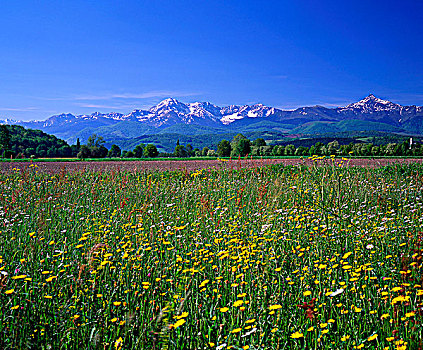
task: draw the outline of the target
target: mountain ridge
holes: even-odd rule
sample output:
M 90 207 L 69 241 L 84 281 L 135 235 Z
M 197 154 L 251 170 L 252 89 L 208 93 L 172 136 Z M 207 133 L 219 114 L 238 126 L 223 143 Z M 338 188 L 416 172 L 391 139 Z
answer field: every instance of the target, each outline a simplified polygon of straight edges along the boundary
M 166 128 L 180 129 L 183 134 L 184 125 L 196 128 L 206 127 L 225 132 L 241 132 L 246 128 L 254 128 L 254 124 L 260 123 L 262 129 L 266 123 L 272 128 L 278 128 L 287 132 L 291 129 L 301 132 L 301 126 L 310 129 L 310 123 L 327 123 L 326 128 L 329 132 L 331 125 L 347 120 L 354 121 L 360 121 L 359 125 L 365 127 L 366 123 L 377 123 L 379 128 L 385 124 L 389 125 L 386 130 L 397 130 L 417 134 L 423 134 L 423 106 L 404 106 L 382 99 L 370 94 L 359 101 L 343 107 L 330 108 L 322 106 L 312 106 L 300 107 L 294 110 L 284 110 L 259 103 L 251 105 L 232 105 L 221 107 L 208 102 L 184 103 L 173 98 L 168 98 L 147 110 L 135 109 L 129 113 L 105 113 L 95 112 L 91 114 L 77 115 L 66 113 L 54 115 L 43 121 L 22 121 L 9 119 L 0 120 L 0 124 L 14 124 L 47 132 L 70 141 L 75 141 L 77 136 L 95 132 L 100 128 L 107 139 L 110 128 L 112 134 L 120 133 L 120 137 L 133 137 L 139 131 L 139 135 L 162 133 L 166 132 Z M 119 126 L 123 131 L 119 131 Z

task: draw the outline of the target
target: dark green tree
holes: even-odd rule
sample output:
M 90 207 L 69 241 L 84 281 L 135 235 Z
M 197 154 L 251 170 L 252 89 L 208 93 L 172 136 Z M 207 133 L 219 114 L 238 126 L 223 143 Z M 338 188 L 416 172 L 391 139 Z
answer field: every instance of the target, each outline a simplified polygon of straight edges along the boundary
M 121 157 L 121 151 L 120 147 L 114 144 L 113 144 L 108 152 L 108 157 L 113 158 Z
M 177 145 L 175 148 L 174 152 L 174 156 L 177 157 L 187 157 L 188 154 L 187 151 L 183 145 Z
M 262 138 L 258 138 L 252 142 L 252 146 L 258 147 L 265 146 L 266 146 L 266 143 L 264 139 Z
M 10 133 L 8 127 L 5 125 L 0 125 L 0 140 L 1 154 L 3 158 L 8 157 L 10 152 Z
M 107 156 L 108 152 L 107 148 L 104 145 L 105 141 L 104 141 L 103 137 L 94 134 L 89 137 L 87 143 L 86 147 L 87 146 L 90 152 L 89 158 L 103 158 Z
M 313 153 L 317 155 L 321 155 L 323 154 L 322 149 L 322 147 L 325 145 L 321 142 L 317 142 L 315 145 L 315 153 Z
M 194 153 L 193 148 L 191 144 L 187 144 L 185 148 L 186 148 L 187 156 L 190 157 L 194 155 Z
M 239 133 L 235 136 L 234 137 L 231 142 L 232 150 L 235 146 L 235 145 L 239 140 L 244 139 L 244 140 L 248 140 L 248 138 L 243 135 L 244 134 Z
M 133 152 L 132 151 L 128 151 L 127 153 L 126 151 L 124 158 L 134 158 L 135 156 Z
M 101 145 L 102 146 L 95 146 L 90 148 L 91 158 L 103 158 L 107 156 L 108 152 L 107 148 Z
M 77 155 L 78 158 L 81 159 L 85 159 L 90 157 L 91 156 L 91 152 L 89 147 L 85 145 L 81 145 L 80 149 Z
M 35 149 L 31 147 L 30 147 L 26 149 L 25 152 L 26 157 L 36 156 L 35 155 Z
M 229 141 L 224 139 L 219 142 L 217 148 L 217 153 L 219 157 L 229 157 L 231 153 L 231 145 Z
M 144 151 L 145 145 L 143 144 L 139 144 L 141 145 L 137 145 L 134 149 L 133 152 L 136 158 L 142 158 L 143 154 L 143 149 Z
M 37 157 L 41 157 L 41 158 L 45 157 L 47 153 L 46 146 L 43 144 L 41 144 L 37 146 L 35 152 L 37 156 Z M 76 153 L 75 156 L 77 155 Z
M 149 144 L 145 147 L 144 152 L 144 157 L 153 158 L 157 157 L 158 156 L 158 152 L 157 147 L 153 144 Z
M 233 148 L 231 144 L 232 151 L 231 152 L 231 156 L 245 156 L 251 153 L 250 141 L 247 139 L 241 138 L 236 142 L 234 147 Z

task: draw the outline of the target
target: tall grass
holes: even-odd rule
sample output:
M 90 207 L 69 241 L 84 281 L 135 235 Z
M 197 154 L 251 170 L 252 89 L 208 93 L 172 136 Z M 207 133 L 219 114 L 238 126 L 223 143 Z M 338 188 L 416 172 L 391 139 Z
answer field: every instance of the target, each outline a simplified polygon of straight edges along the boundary
M 229 349 L 417 349 L 423 346 L 422 229 L 422 188 L 423 166 L 417 164 L 370 169 L 349 167 L 342 163 L 329 162 L 327 166 L 270 166 L 256 169 L 134 172 L 62 172 L 55 175 L 43 174 L 34 167 L 0 174 L 0 214 L 2 227 L 0 237 L 0 349 Z

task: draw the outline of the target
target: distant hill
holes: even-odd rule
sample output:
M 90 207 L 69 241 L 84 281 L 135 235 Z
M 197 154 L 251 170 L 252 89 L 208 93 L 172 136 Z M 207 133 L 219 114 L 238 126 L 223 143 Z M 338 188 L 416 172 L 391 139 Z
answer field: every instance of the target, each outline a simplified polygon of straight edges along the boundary
M 14 124 L 41 130 L 61 138 L 70 143 L 75 143 L 78 137 L 84 143 L 92 133 L 103 136 L 109 146 L 114 143 L 124 148 L 141 140 L 152 140 L 164 150 L 170 151 L 170 138 L 193 138 L 193 147 L 200 147 L 204 144 L 214 144 L 216 140 L 226 138 L 225 134 L 250 133 L 265 138 L 266 133 L 274 133 L 272 140 L 276 141 L 289 135 L 316 135 L 333 132 L 373 131 L 417 135 L 423 135 L 423 107 L 413 106 L 403 106 L 371 95 L 344 107 L 328 108 L 321 106 L 302 107 L 291 111 L 283 110 L 258 104 L 252 105 L 219 107 L 208 102 L 184 103 L 172 98 L 166 99 L 148 110 L 135 110 L 128 114 L 115 113 L 103 114 L 98 112 L 88 115 L 61 114 L 53 116 L 44 121 L 19 121 L 7 119 L 0 121 L 3 124 Z
M 59 139 L 55 135 L 50 135 L 42 131 L 38 130 L 27 129 L 21 126 L 15 125 L 8 125 L 6 126 L 1 126 L 6 128 L 6 130 L 0 130 L 2 136 L 1 155 L 5 151 L 9 151 L 15 156 L 23 155 L 27 157 L 33 156 L 38 157 L 67 157 L 72 156 L 73 152 L 72 148 L 63 140 Z M 7 142 L 3 140 L 8 139 Z

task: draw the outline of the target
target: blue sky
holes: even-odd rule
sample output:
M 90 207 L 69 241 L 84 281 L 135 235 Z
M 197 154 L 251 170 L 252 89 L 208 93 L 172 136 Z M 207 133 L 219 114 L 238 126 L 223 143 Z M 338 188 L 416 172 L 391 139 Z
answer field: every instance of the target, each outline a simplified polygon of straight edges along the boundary
M 116 0 L 28 1 L 0 1 L 0 118 L 41 119 L 60 113 L 88 114 L 97 111 L 126 113 L 136 108 L 148 108 L 167 97 L 173 97 L 185 102 L 208 101 L 218 105 L 260 103 L 289 109 L 306 105 L 340 106 L 358 100 L 371 93 L 401 104 L 423 105 L 423 2 L 415 0 L 409 1 L 262 1 L 206 1 Z

